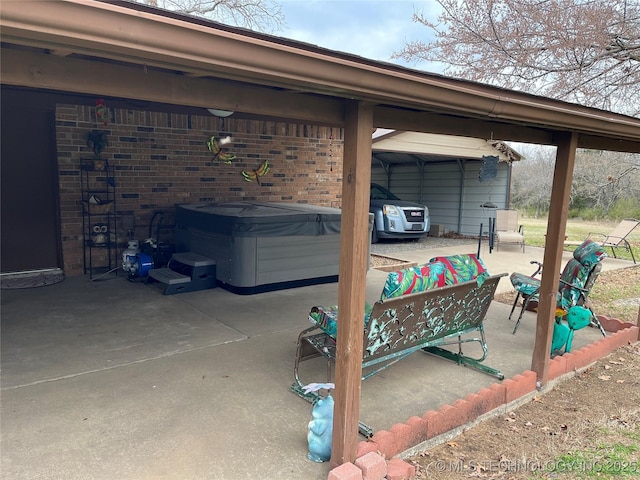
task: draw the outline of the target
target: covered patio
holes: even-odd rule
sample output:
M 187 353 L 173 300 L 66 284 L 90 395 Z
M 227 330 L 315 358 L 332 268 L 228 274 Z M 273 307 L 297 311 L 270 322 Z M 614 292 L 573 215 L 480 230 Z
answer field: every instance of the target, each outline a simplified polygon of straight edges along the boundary
M 75 276 L 49 287 L 2 291 L 2 471 L 8 478 L 125 479 L 153 478 L 158 479 L 326 479 L 331 466 L 307 460 L 306 427 L 312 406 L 288 390 L 293 380 L 293 361 L 297 334 L 308 325 L 307 314 L 312 304 L 335 304 L 339 284 L 327 284 L 241 297 L 220 288 L 165 297 L 155 286 L 129 282 L 122 276 L 94 281 Z M 419 352 L 363 383 L 360 419 L 374 428 L 373 444 L 389 457 L 399 452 L 379 441 L 409 420 L 500 383 L 495 378 L 436 357 Z M 513 321 L 508 320 L 509 305 L 492 302 L 486 324 L 489 347 L 488 365 L 501 369 L 508 380 L 529 370 L 535 335 L 535 315 L 528 312 L 516 336 L 512 334 Z M 490 272 L 499 273 L 528 268 L 529 259 L 542 259 L 543 250 L 530 247 L 527 256 L 516 250 L 489 255 L 483 248 L 482 256 Z M 452 246 L 400 251 L 395 257 L 418 262 L 426 262 L 431 256 L 473 252 L 478 245 L 456 240 Z M 375 302 L 387 273 L 371 268 L 366 275 L 366 300 Z M 307 362 L 303 372 L 308 381 L 324 381 L 325 363 L 319 359 Z M 603 338 L 596 329 L 586 328 L 576 334 L 574 351 Z M 608 258 L 603 261 L 604 270 L 627 267 L 631 262 Z M 507 281 L 499 286 L 499 292 L 511 288 Z
M 388 406 L 397 389 L 359 382 L 364 300 L 372 293 L 366 267 L 369 242 L 367 217 L 371 164 L 371 131 L 376 127 L 546 144 L 558 146 L 544 261 L 541 302 L 535 327 L 528 321 L 532 336 L 516 335 L 517 341 L 534 342 L 526 349 L 521 345 L 522 364 L 512 368 L 516 374 L 531 366 L 541 386 L 549 381 L 549 350 L 568 201 L 576 147 L 640 152 L 640 120 L 607 112 L 376 62 L 311 46 L 126 3 L 70 1 L 58 2 L 4 2 L 1 6 L 3 84 L 27 88 L 103 95 L 200 107 L 211 106 L 263 116 L 338 126 L 344 129 L 342 219 L 340 283 L 321 300 L 317 286 L 313 291 L 314 302 L 320 303 L 336 297 L 341 313 L 354 322 L 340 322 L 332 465 L 341 465 L 357 458 L 357 418 L 367 411 L 367 387 L 383 393 L 382 401 Z M 179 332 L 173 349 L 153 348 L 147 358 L 157 359 L 152 363 L 136 356 L 142 346 L 99 343 L 99 349 L 135 355 L 126 367 L 103 370 L 94 365 L 95 376 L 129 370 L 124 384 L 116 378 L 99 378 L 92 386 L 75 383 L 42 403 L 54 377 L 66 382 L 81 382 L 91 377 L 60 369 L 51 376 L 16 381 L 11 388 L 3 368 L 3 410 L 32 428 L 28 437 L 8 435 L 3 417 L 3 440 L 19 446 L 22 455 L 36 455 L 30 437 L 49 438 L 45 445 L 64 437 L 77 441 L 81 432 L 67 429 L 78 405 L 69 410 L 71 401 L 83 398 L 103 413 L 83 443 L 100 444 L 108 438 L 133 440 L 138 450 L 95 450 L 95 457 L 87 458 L 75 442 L 64 449 L 79 454 L 67 472 L 87 461 L 99 469 L 106 455 L 117 458 L 148 458 L 145 452 L 155 451 L 155 461 L 130 465 L 151 470 L 123 472 L 122 477 L 161 477 L 167 449 L 156 451 L 152 430 L 128 431 L 141 411 L 158 413 L 148 426 L 162 422 L 162 430 L 182 429 L 175 421 L 190 408 L 185 401 L 184 378 L 210 378 L 200 369 L 233 356 L 224 352 L 218 357 L 198 357 L 193 365 L 159 365 L 182 347 L 203 339 L 184 356 L 208 354 L 206 336 L 190 335 Z M 126 305 L 132 289 L 108 293 L 89 286 L 81 303 L 75 298 L 79 290 L 68 291 L 68 307 L 84 308 L 80 322 L 93 324 L 97 331 L 129 336 L 127 321 L 115 331 L 110 323 L 95 320 L 112 312 L 141 310 L 141 305 Z M 190 469 L 193 451 L 202 451 L 213 465 L 219 458 L 212 451 L 232 442 L 213 429 L 207 442 L 189 441 L 192 430 L 206 431 L 213 417 L 203 409 L 188 417 L 191 426 L 178 443 L 169 434 L 165 445 L 177 453 L 171 464 L 182 462 Z M 23 365 L 44 343 L 59 355 L 44 362 L 42 368 L 55 370 L 77 351 L 77 345 L 66 346 L 56 336 L 49 338 L 34 324 L 31 335 L 11 337 L 17 365 Z M 239 343 L 236 336 L 250 333 L 236 327 L 221 344 L 221 351 L 243 344 L 238 366 L 247 358 L 273 365 L 287 360 L 274 354 L 259 358 L 252 342 L 268 339 L 270 329 Z M 282 446 L 262 432 L 271 431 L 263 426 L 259 434 L 238 440 L 227 469 L 257 460 L 237 453 Z M 163 409 L 148 396 L 120 404 L 123 392 L 140 392 L 145 378 L 154 378 L 149 391 L 157 391 L 160 378 L 173 378 L 170 388 L 173 400 Z M 244 398 L 251 398 L 251 416 L 262 398 L 258 375 L 235 378 L 221 371 L 213 375 L 238 382 Z M 74 326 L 64 332 L 91 351 L 94 331 L 74 332 Z M 227 309 L 236 321 L 251 322 L 265 314 L 263 305 L 240 316 Z M 221 380 L 201 397 L 205 406 L 220 392 Z M 28 298 L 19 318 L 31 318 L 27 308 L 48 302 Z M 148 312 L 135 316 L 143 321 L 158 315 L 158 306 L 151 305 Z M 235 397 L 222 397 L 221 410 L 236 408 Z M 179 322 L 185 308 L 163 306 L 174 313 L 171 322 Z M 275 321 L 276 332 L 295 330 L 278 324 L 282 315 L 264 315 Z M 3 322 L 14 299 L 3 294 Z M 143 323 L 141 331 L 159 333 L 165 327 Z M 40 462 L 50 466 L 59 461 L 58 450 Z M 150 376 L 137 369 L 146 364 L 159 366 Z M 268 401 L 260 418 L 268 417 L 267 410 L 285 403 Z M 36 338 L 36 344 L 20 347 L 20 339 Z M 77 360 L 84 367 L 91 365 L 92 354 Z M 288 412 L 277 425 L 294 424 Z M 507 354 L 503 360 L 488 359 L 499 365 L 517 357 Z M 29 395 L 6 401 L 10 393 L 25 392 Z M 77 422 L 89 426 L 89 415 L 78 415 Z M 306 418 L 309 406 L 301 405 L 297 413 Z M 252 418 L 246 409 L 233 418 Z M 193 306 L 198 313 L 212 306 Z M 296 470 L 287 458 L 286 471 Z M 310 298 L 304 296 L 304 313 Z M 232 421 L 228 429 L 240 430 Z M 38 422 L 44 414 L 50 422 Z M 108 391 L 95 388 L 109 384 Z M 183 302 L 178 298 L 160 302 Z

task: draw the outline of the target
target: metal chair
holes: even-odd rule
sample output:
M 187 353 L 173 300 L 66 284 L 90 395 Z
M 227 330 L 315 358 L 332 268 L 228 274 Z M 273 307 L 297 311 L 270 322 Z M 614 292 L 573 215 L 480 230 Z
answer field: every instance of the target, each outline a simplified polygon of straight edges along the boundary
M 506 244 L 521 245 L 524 253 L 525 250 L 525 239 L 522 225 L 518 225 L 518 213 L 516 210 L 508 209 L 498 209 L 496 212 L 494 242 L 498 251 L 501 244 Z
M 593 235 L 600 235 L 605 239 L 598 243 L 605 247 L 610 247 L 614 258 L 617 258 L 615 248 L 623 248 L 629 252 L 635 265 L 636 261 L 633 251 L 627 239 L 634 229 L 640 224 L 639 220 L 629 218 L 621 221 L 609 234 L 599 233 L 589 233 L 588 238 L 589 238 Z
M 577 305 L 583 306 L 601 270 L 601 260 L 607 256 L 603 247 L 598 243 L 588 238 L 573 252 L 573 258 L 568 261 L 561 274 L 557 298 L 557 308 L 567 313 L 570 308 Z M 524 312 L 531 303 L 539 301 L 540 278 L 537 276 L 542 272 L 543 265 L 539 262 L 533 261 L 529 263 L 538 265 L 536 271 L 531 275 L 515 272 L 511 274 L 510 279 L 513 286 L 517 292 L 509 317 L 511 319 L 519 299 L 522 297 L 522 307 L 514 328 L 513 335 L 517 331 Z M 592 323 L 599 328 L 602 334 L 606 335 L 595 314 L 590 309 L 592 316 Z

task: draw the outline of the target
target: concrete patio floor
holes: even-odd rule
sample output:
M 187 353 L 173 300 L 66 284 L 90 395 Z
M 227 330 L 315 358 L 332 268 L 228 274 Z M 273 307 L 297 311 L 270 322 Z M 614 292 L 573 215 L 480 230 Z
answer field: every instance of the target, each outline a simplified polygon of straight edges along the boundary
M 307 460 L 306 432 L 312 406 L 290 392 L 297 334 L 308 326 L 307 313 L 312 305 L 336 304 L 338 283 L 325 284 L 246 296 L 236 295 L 220 288 L 168 296 L 152 285 L 129 282 L 123 275 L 92 282 L 86 277 L 71 277 L 56 285 L 31 289 L 1 291 L 1 469 L 3 479 L 223 479 L 326 480 L 330 468 L 328 463 L 317 464 Z M 360 419 L 378 431 L 491 385 L 495 378 L 419 352 L 363 383 Z M 507 318 L 511 307 L 493 301 L 485 325 L 490 353 L 485 364 L 501 369 L 507 378 L 530 369 L 536 315 L 527 312 L 516 335 L 511 334 L 514 322 Z M 515 248 L 489 254 L 484 246 L 482 257 L 491 273 L 531 272 L 530 260 L 542 260 L 543 249 L 528 247 L 525 254 Z M 395 258 L 423 263 L 433 256 L 475 252 L 478 246 L 474 242 L 434 248 L 403 243 L 390 247 Z M 371 268 L 367 275 L 367 298 L 371 303 L 378 298 L 387 273 Z M 303 363 L 303 381 L 324 381 L 326 364 L 320 359 Z M 602 338 L 597 330 L 589 328 L 576 333 L 574 349 Z M 633 265 L 629 262 L 607 258 L 603 263 L 604 270 Z M 501 281 L 499 292 L 512 288 L 507 277 Z

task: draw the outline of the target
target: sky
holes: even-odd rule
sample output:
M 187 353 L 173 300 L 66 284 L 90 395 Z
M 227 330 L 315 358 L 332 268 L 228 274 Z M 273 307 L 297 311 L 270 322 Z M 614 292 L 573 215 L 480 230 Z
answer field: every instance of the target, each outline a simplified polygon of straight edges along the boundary
M 411 21 L 414 11 L 421 11 L 430 18 L 436 19 L 439 7 L 435 0 L 294 0 L 280 0 L 287 26 L 277 35 L 334 50 L 354 54 L 377 61 L 387 62 L 418 69 L 437 72 L 438 68 L 424 62 L 420 63 L 408 63 L 399 59 L 391 59 L 392 54 L 400 50 L 406 41 L 415 40 L 429 41 L 430 32 L 426 27 Z

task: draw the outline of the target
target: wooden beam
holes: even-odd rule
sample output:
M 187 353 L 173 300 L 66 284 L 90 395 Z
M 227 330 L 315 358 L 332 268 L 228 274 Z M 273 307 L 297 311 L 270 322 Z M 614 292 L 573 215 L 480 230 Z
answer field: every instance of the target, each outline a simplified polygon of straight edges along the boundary
M 266 83 L 260 86 L 255 85 L 255 79 L 247 78 L 246 83 L 226 78 L 223 69 L 216 72 L 195 69 L 179 73 L 114 59 L 99 61 L 63 56 L 72 51 L 61 47 L 49 55 L 32 51 L 2 48 L 2 83 L 10 85 L 101 96 L 108 96 L 203 108 L 209 106 L 286 120 L 336 126 L 343 126 L 343 100 L 338 98 L 304 93 L 300 88 L 292 85 L 286 89 L 272 88 Z M 551 130 L 487 117 L 459 116 L 438 111 L 426 112 L 409 108 L 377 106 L 374 111 L 374 126 L 404 131 L 416 131 L 468 136 L 487 139 L 506 140 L 540 144 L 554 144 Z M 640 140 L 616 139 L 580 134 L 577 147 L 619 151 L 640 152 Z
M 575 162 L 578 135 L 574 133 L 567 133 L 557 136 L 557 142 L 558 146 L 553 180 L 546 239 L 543 263 L 544 267 L 541 279 L 540 296 L 537 316 L 536 333 L 532 361 L 532 370 L 536 372 L 539 387 L 547 383 L 551 344 L 552 340 L 560 272 L 562 261 L 563 242 L 568 214 L 569 199 Z
M 356 460 L 361 387 L 366 276 L 370 238 L 368 219 L 371 171 L 371 154 L 373 115 L 372 105 L 350 100 L 346 106 L 342 193 L 342 205 L 338 297 L 339 319 L 338 326 L 334 402 L 335 400 L 331 464 L 335 466 Z
M 482 118 L 464 117 L 438 112 L 426 112 L 383 106 L 377 106 L 374 110 L 374 127 L 379 128 L 386 128 L 401 131 L 411 131 L 440 134 L 458 135 L 478 138 L 539 144 L 544 145 L 555 145 L 556 140 L 552 132 L 524 124 L 505 123 L 491 118 Z M 577 148 L 640 153 L 640 138 L 635 141 L 631 140 L 615 139 L 585 134 L 579 134 Z
M 440 134 L 458 135 L 492 140 L 519 141 L 528 143 L 545 144 L 553 144 L 553 137 L 550 132 L 523 125 L 502 123 L 491 119 L 468 118 L 440 113 L 421 112 L 387 107 L 379 106 L 374 109 L 374 126 L 378 128 L 387 128 L 402 131 L 411 131 Z
M 102 97 L 110 96 L 170 104 L 237 111 L 316 124 L 342 126 L 344 114 L 343 102 L 339 100 L 245 84 L 224 79 L 196 78 L 128 65 L 84 60 L 2 48 L 2 84 L 94 95 Z
M 609 139 L 597 136 L 581 134 L 578 141 L 578 148 L 613 151 L 620 152 L 625 152 L 640 153 L 640 137 L 637 141 L 617 140 Z
M 202 73 L 255 86 L 260 85 L 282 89 L 301 90 L 328 99 L 352 99 L 398 108 L 397 115 L 420 111 L 449 114 L 452 121 L 457 117 L 485 121 L 487 126 L 496 123 L 496 128 L 523 127 L 532 134 L 526 138 L 495 132 L 473 133 L 476 137 L 539 143 L 537 132 L 558 132 L 575 131 L 613 141 L 621 140 L 638 145 L 640 137 L 640 119 L 523 93 L 440 76 L 374 61 L 281 38 L 276 41 L 272 37 L 226 26 L 217 26 L 205 20 L 113 2 L 73 1 L 37 2 L 38 8 L 25 8 L 22 2 L 1 2 L 0 22 L 3 44 L 45 49 L 68 50 L 87 57 L 85 69 L 91 70 L 98 58 L 109 59 L 114 63 L 136 65 L 139 70 L 163 69 L 167 73 L 180 76 L 182 71 L 198 75 Z M 168 100 L 173 103 L 174 90 L 165 90 Z M 220 107 L 231 111 L 239 108 Z

